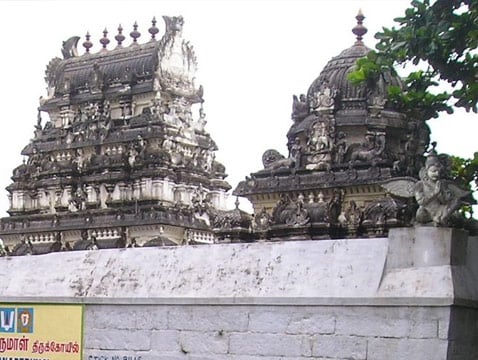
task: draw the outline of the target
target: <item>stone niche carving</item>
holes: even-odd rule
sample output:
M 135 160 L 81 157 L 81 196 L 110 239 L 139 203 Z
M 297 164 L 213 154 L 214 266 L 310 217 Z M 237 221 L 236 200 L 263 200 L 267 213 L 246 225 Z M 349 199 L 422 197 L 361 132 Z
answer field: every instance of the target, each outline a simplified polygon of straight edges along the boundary
M 352 144 L 349 149 L 350 153 L 350 160 L 352 163 L 357 162 L 368 162 L 377 161 L 381 159 L 385 149 L 385 139 L 386 133 L 382 131 L 368 131 L 365 135 L 365 141 L 361 144 Z
M 307 154 L 306 159 L 306 164 L 305 168 L 309 170 L 330 170 L 331 168 L 333 157 L 334 140 L 335 134 L 334 135 L 335 128 L 331 125 L 329 121 L 319 121 L 314 123 L 308 137 L 306 151 Z
M 313 96 L 313 100 L 311 108 L 315 111 L 328 113 L 333 111 L 335 107 L 335 100 L 338 95 L 338 90 L 331 89 L 326 82 L 320 86 L 320 88 Z

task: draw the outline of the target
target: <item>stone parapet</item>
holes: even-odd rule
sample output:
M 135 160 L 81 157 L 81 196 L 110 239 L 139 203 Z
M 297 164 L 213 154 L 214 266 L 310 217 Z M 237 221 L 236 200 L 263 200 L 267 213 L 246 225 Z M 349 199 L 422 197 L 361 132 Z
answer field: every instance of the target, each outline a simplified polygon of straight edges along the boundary
M 477 303 L 478 295 L 475 284 L 478 277 L 478 266 L 472 261 L 478 250 L 475 238 L 467 239 L 466 234 L 458 230 L 435 228 L 406 228 L 392 230 L 389 238 L 272 242 L 241 244 L 225 244 L 91 251 L 66 252 L 27 257 L 1 257 L 0 278 L 3 284 L 2 293 L 4 297 L 26 300 L 64 299 L 73 302 L 96 303 L 112 302 L 159 303 L 247 303 L 353 305 L 383 305 L 388 304 L 411 305 L 445 305 L 454 303 L 458 294 L 461 300 Z M 35 269 L 40 276 L 32 276 L 31 269 Z

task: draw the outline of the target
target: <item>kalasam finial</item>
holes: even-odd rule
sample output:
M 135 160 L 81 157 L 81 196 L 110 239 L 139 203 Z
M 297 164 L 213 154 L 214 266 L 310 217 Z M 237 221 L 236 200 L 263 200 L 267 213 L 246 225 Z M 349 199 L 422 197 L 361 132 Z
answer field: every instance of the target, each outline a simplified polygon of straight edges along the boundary
M 90 53 L 90 49 L 93 45 L 93 44 L 90 40 L 91 34 L 90 36 L 89 31 L 87 31 L 86 35 L 86 39 L 82 44 L 85 49 L 87 54 Z
M 157 22 L 155 17 L 153 17 L 152 21 L 152 25 L 148 30 L 148 31 L 151 35 L 151 40 L 155 40 L 155 37 L 159 30 L 156 26 L 156 24 Z
M 133 41 L 132 45 L 133 45 L 137 44 L 137 40 L 141 35 L 141 33 L 137 30 L 138 26 L 136 20 L 133 26 L 133 30 L 134 31 L 130 32 L 130 35 L 133 39 Z
M 123 29 L 121 25 L 122 24 L 119 24 L 118 29 L 118 33 L 115 37 L 115 39 L 117 42 L 117 47 L 122 47 L 122 43 L 125 39 L 125 37 L 122 33 Z
M 357 39 L 356 43 L 362 43 L 362 41 L 363 35 L 367 33 L 368 29 L 364 26 L 363 25 L 363 21 L 365 18 L 360 8 L 356 17 L 355 17 L 357 21 L 357 25 L 352 29 L 352 32 L 357 36 L 356 40 Z
M 103 32 L 103 36 L 99 41 L 102 45 L 102 46 L 105 51 L 107 46 L 110 42 L 110 41 L 107 36 L 108 32 L 106 28 L 105 28 Z

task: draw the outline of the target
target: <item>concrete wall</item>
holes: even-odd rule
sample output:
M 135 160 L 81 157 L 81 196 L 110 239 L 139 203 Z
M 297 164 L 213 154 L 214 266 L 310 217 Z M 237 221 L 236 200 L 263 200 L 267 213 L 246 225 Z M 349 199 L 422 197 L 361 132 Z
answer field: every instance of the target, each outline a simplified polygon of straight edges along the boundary
M 453 229 L 417 228 L 392 231 L 389 238 L 276 242 L 74 252 L 36 256 L 0 259 L 1 302 L 66 303 L 85 303 L 84 360 L 209 359 L 260 360 L 338 359 L 395 360 L 441 360 L 478 359 L 478 240 Z

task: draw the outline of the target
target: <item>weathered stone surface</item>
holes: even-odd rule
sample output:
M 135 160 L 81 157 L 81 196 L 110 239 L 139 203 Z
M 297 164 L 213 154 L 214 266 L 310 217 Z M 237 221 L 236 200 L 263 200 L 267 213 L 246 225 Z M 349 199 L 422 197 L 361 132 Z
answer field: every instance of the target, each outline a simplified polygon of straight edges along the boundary
M 247 306 L 211 304 L 194 306 L 162 305 L 157 306 L 169 318 L 181 317 L 181 311 L 186 315 L 182 319 L 194 319 L 186 326 L 184 322 L 159 323 L 156 330 L 146 332 L 133 326 L 129 330 L 131 339 L 143 336 L 150 336 L 151 350 L 125 350 L 125 344 L 101 333 L 111 333 L 118 337 L 126 330 L 111 331 L 116 326 L 92 331 L 88 339 L 86 354 L 111 356 L 140 355 L 142 359 L 225 359 L 242 360 L 287 359 L 291 360 L 320 359 L 367 359 L 378 358 L 389 350 L 388 356 L 382 359 L 404 359 L 400 353 L 394 354 L 394 350 L 409 346 L 421 354 L 428 350 L 436 355 L 435 359 L 446 359 L 447 347 L 443 345 L 452 334 L 448 333 L 450 313 L 450 307 L 427 307 L 337 306 L 277 306 L 251 305 Z M 124 306 L 115 314 L 104 305 L 88 305 L 85 316 L 88 325 L 92 323 L 91 317 L 95 317 L 104 310 L 108 315 L 117 317 L 116 325 L 125 319 L 132 319 L 137 313 L 134 306 Z M 460 345 L 466 345 L 468 351 L 475 351 L 471 341 L 458 343 L 454 340 L 454 348 L 457 353 Z M 463 309 L 457 312 L 456 321 L 460 321 L 469 313 Z M 240 323 L 246 318 L 246 325 L 232 326 L 234 318 Z M 294 324 L 311 325 L 306 329 L 299 327 L 294 328 Z M 470 317 L 468 330 L 473 331 L 472 325 L 474 317 Z M 215 320 L 207 321 L 208 318 L 214 318 L 214 313 L 218 315 Z M 314 324 L 325 319 L 324 325 Z M 341 325 L 351 323 L 350 329 Z M 470 338 L 457 333 L 461 339 Z M 156 306 L 146 306 L 149 310 L 153 310 Z M 439 336 L 438 327 L 444 332 Z M 330 325 L 337 323 L 337 328 Z M 410 355 L 408 349 L 405 354 Z
M 330 241 L 238 244 L 139 249 L 111 250 L 52 254 L 30 257 L 0 258 L 0 279 L 4 284 L 3 295 L 11 297 L 18 296 L 35 297 L 41 288 L 42 297 L 103 298 L 175 298 L 258 297 L 305 298 L 314 297 L 369 298 L 375 294 L 379 286 L 387 249 L 387 239 L 328 240 Z M 32 278 L 30 272 L 31 267 L 46 276 Z M 8 281 L 10 274 L 15 274 L 16 281 Z M 64 272 L 65 267 L 76 270 Z
M 179 337 L 180 332 L 177 330 L 158 330 L 152 332 L 151 342 L 153 351 L 170 352 L 181 352 L 180 346 Z
M 402 360 L 418 359 L 423 360 L 443 360 L 448 359 L 447 354 L 447 341 L 435 339 L 401 339 L 379 338 L 369 339 L 368 346 L 368 355 L 367 360 L 379 360 L 388 359 L 393 355 L 393 359 Z
M 197 308 L 191 306 L 183 306 L 179 307 L 172 307 L 168 312 L 168 328 L 172 329 L 185 330 L 218 331 L 244 331 L 247 329 L 248 317 L 248 310 L 246 307 L 236 306 L 234 308 L 224 307 L 204 307 L 202 311 L 198 313 Z
M 310 308 L 306 312 L 305 309 L 299 309 L 287 307 L 279 312 L 276 309 L 268 311 L 264 311 L 260 308 L 249 313 L 249 321 L 248 330 L 252 332 L 276 333 L 297 334 L 329 334 L 335 332 L 335 324 L 336 320 L 333 312 L 317 308 Z
M 225 354 L 228 352 L 229 344 L 229 338 L 221 332 L 185 331 L 180 331 L 179 342 L 180 350 L 185 353 L 206 354 Z
M 391 338 L 424 337 L 436 338 L 438 333 L 438 319 L 447 320 L 447 312 L 436 313 L 430 320 L 431 314 L 431 310 L 427 311 L 427 319 L 416 320 L 417 312 L 412 308 L 365 308 L 350 314 L 347 310 L 345 315 L 336 316 L 336 334 L 349 335 L 365 337 L 373 337 L 377 336 Z
M 315 356 L 327 358 L 335 358 L 366 359 L 367 357 L 367 340 L 363 337 L 332 335 L 326 335 L 314 338 L 312 345 L 312 355 Z
M 437 232 L 437 247 L 448 248 L 448 256 L 453 259 L 452 249 L 458 247 L 467 265 L 450 265 L 456 260 L 446 263 L 446 255 L 423 246 L 422 229 L 413 235 L 412 229 L 405 229 L 402 234 L 410 234 L 410 241 L 406 237 L 386 239 L 357 239 L 216 245 L 114 250 L 70 252 L 29 257 L 0 258 L 0 279 L 3 285 L 2 293 L 5 297 L 34 298 L 41 292 L 42 299 L 53 298 L 95 299 L 114 298 L 120 303 L 124 299 L 147 299 L 147 303 L 157 300 L 187 302 L 191 299 L 206 301 L 211 298 L 220 298 L 225 301 L 248 302 L 249 298 L 273 298 L 280 302 L 296 298 L 335 303 L 339 301 L 350 303 L 375 303 L 394 298 L 403 303 L 413 299 L 436 299 L 450 303 L 453 297 L 470 300 L 478 300 L 478 290 L 474 285 L 478 278 L 477 268 L 473 260 L 478 249 L 476 238 L 470 238 L 466 249 L 460 236 L 457 247 L 448 239 L 448 246 L 441 233 L 452 234 L 446 229 L 433 229 L 432 235 Z M 44 275 L 40 277 L 31 277 L 31 268 Z M 414 244 L 418 246 L 408 254 L 401 249 L 408 248 Z M 434 246 L 432 240 L 425 240 L 429 246 Z M 410 262 L 409 257 L 423 260 Z M 150 315 L 138 315 L 138 320 Z M 75 271 L 64 272 L 65 267 Z
M 389 244 L 386 264 L 378 295 L 382 297 L 426 297 L 435 298 L 439 297 L 474 300 L 478 300 L 478 288 L 474 285 L 478 279 L 478 269 L 473 259 L 477 256 L 477 239 L 473 237 L 468 238 L 466 232 L 460 229 L 427 227 L 391 229 L 389 237 Z
M 273 334 L 243 333 L 240 334 L 236 333 L 231 335 L 230 340 L 230 348 L 229 352 L 233 354 L 275 356 L 286 356 L 307 357 L 311 355 L 310 341 L 307 337 L 296 335 Z
M 84 346 L 87 348 L 92 348 L 109 350 L 132 351 L 147 351 L 151 350 L 151 333 L 147 331 L 134 329 L 122 330 L 111 327 L 107 331 L 90 329 L 85 332 Z
M 468 237 L 466 231 L 460 229 L 429 227 L 419 226 L 411 228 L 399 228 L 390 230 L 389 239 L 389 254 L 386 265 L 387 269 L 449 265 L 465 265 L 467 249 L 467 241 Z

